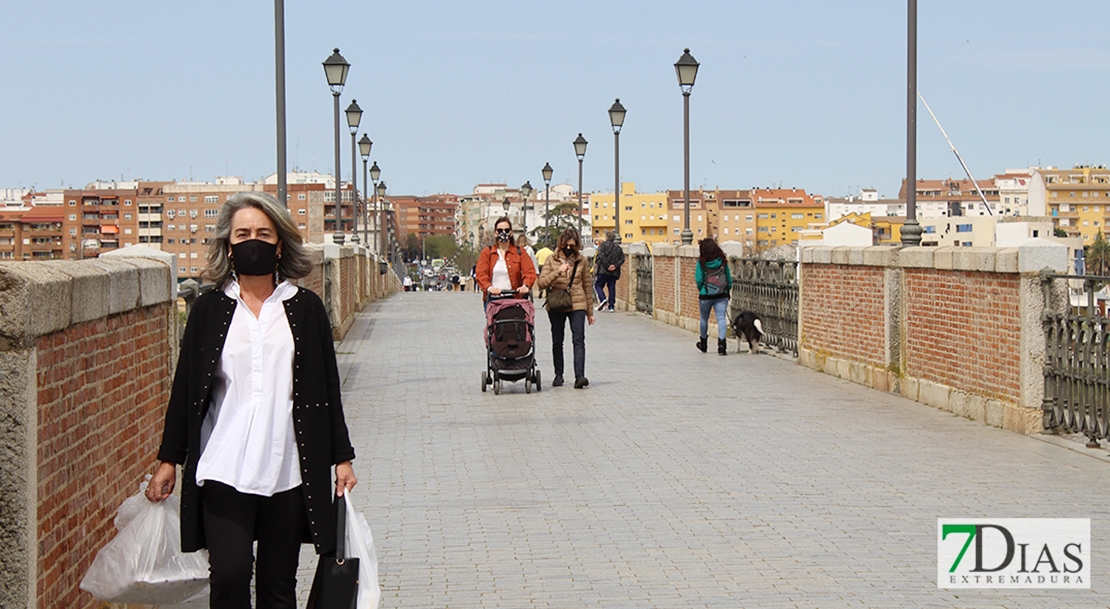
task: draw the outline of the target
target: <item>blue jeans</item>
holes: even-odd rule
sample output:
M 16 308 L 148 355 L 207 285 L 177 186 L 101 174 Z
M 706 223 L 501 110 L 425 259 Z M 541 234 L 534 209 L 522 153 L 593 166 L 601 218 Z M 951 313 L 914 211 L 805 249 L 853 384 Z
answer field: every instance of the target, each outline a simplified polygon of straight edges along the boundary
M 554 371 L 556 376 L 562 376 L 564 371 L 564 360 L 563 347 L 565 332 L 565 322 L 569 318 L 572 337 L 575 378 L 584 377 L 585 345 L 584 335 L 587 313 L 581 310 L 566 312 L 548 312 L 551 328 L 552 338 Z
M 615 292 L 617 279 L 616 275 L 598 274 L 595 279 L 594 287 L 599 303 L 607 301 L 606 307 L 612 311 L 615 306 L 616 295 Z M 605 289 L 608 289 L 608 299 L 605 295 Z
M 729 298 L 719 298 L 710 300 L 699 300 L 700 318 L 700 337 L 708 337 L 708 322 L 710 311 L 714 312 L 717 320 L 718 330 L 718 339 L 722 340 L 726 338 L 726 334 L 728 323 L 727 315 Z

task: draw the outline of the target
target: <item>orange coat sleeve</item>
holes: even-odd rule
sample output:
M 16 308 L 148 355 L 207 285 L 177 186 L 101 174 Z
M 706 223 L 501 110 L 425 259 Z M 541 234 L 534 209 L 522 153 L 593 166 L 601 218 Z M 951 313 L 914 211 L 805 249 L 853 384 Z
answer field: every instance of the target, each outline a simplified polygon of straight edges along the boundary
M 483 294 L 486 294 L 491 284 L 491 276 L 492 270 L 490 266 L 491 253 L 492 248 L 486 246 L 480 253 L 475 274 L 475 278 Z

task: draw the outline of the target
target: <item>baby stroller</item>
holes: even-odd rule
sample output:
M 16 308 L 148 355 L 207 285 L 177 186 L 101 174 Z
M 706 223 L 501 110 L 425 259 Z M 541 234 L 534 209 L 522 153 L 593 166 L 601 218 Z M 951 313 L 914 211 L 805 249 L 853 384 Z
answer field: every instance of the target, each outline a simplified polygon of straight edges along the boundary
M 487 369 L 482 372 L 482 392 L 492 383 L 494 394 L 500 394 L 504 380 L 513 381 L 525 380 L 525 393 L 530 393 L 534 384 L 537 393 L 541 390 L 540 374 L 535 365 L 534 332 L 534 307 L 531 301 L 510 296 L 491 296 L 486 310 L 487 322 L 484 333 L 487 356 Z

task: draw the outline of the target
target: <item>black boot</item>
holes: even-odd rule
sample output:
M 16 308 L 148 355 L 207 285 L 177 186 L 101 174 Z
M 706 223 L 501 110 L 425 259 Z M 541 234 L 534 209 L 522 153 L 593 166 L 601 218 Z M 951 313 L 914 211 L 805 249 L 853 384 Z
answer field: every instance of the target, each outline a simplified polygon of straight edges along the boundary
M 727 355 L 727 339 L 718 339 L 718 354 L 722 356 Z
M 696 344 L 696 346 L 701 352 L 706 353 L 707 351 L 707 337 L 703 336 L 699 340 Z

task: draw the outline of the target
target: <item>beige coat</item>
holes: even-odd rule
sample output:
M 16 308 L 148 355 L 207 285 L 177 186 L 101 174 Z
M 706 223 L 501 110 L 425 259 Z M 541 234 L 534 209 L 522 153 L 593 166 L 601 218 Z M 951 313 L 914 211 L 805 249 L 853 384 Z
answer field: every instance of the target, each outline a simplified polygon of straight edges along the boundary
M 591 318 L 593 314 L 591 291 L 592 279 L 589 267 L 589 261 L 579 252 L 577 256 L 578 264 L 577 270 L 574 275 L 574 285 L 570 288 L 573 310 L 582 310 L 587 312 Z M 537 282 L 538 287 L 542 289 L 554 290 L 565 289 L 569 282 L 571 271 L 567 271 L 565 275 L 557 271 L 563 263 L 568 261 L 565 255 L 560 251 L 549 256 L 543 266 L 542 273 Z M 574 262 L 570 260 L 570 265 L 573 270 Z

